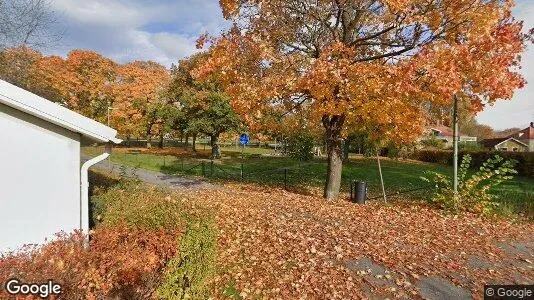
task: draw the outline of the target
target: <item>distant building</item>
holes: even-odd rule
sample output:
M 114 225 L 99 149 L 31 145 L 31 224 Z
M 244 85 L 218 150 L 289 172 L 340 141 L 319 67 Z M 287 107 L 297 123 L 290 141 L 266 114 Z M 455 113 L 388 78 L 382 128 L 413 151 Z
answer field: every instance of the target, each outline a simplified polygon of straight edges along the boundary
M 530 126 L 510 136 L 511 137 L 515 138 L 528 145 L 528 151 L 533 152 L 534 152 L 534 122 L 530 122 Z
M 528 145 L 519 140 L 512 137 L 505 138 L 500 138 L 486 139 L 482 141 L 484 148 L 491 150 L 506 151 L 521 152 L 525 152 L 529 151 Z
M 445 144 L 445 147 L 453 147 L 453 130 L 447 126 L 441 125 L 431 125 L 426 128 L 424 137 L 423 135 L 420 140 L 425 140 L 435 138 L 442 140 Z M 468 136 L 460 132 L 459 133 L 459 142 L 477 142 L 477 137 Z
M 503 151 L 526 152 L 534 152 L 534 122 L 530 122 L 530 126 L 511 135 L 507 137 L 498 139 L 488 139 L 483 141 L 484 147 L 488 149 L 495 150 Z

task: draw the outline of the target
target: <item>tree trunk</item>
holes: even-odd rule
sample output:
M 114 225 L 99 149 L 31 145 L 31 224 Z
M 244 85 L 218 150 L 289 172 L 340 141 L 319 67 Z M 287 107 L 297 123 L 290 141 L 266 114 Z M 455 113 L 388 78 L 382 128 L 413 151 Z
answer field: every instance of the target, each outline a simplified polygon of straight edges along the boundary
M 324 197 L 328 200 L 333 200 L 337 198 L 339 194 L 341 185 L 342 165 L 342 159 L 343 155 L 341 133 L 345 117 L 344 115 L 336 115 L 332 116 L 324 115 L 322 118 L 322 122 L 326 132 L 327 140 L 328 168 L 327 178 L 324 190 Z
M 185 147 L 187 148 L 189 144 L 189 136 L 187 133 L 185 136 Z
M 151 143 L 152 137 L 150 133 L 148 133 L 147 138 L 146 146 L 149 150 L 151 147 Z
M 323 140 L 323 147 L 326 153 L 328 153 L 328 140 L 327 133 L 325 132 Z M 323 125 L 324 127 L 324 124 Z M 326 127 L 325 128 L 326 130 Z
M 192 138 L 192 151 L 196 152 L 196 142 L 197 134 L 194 134 Z
M 348 138 L 343 140 L 343 160 L 344 162 L 348 162 L 349 158 L 349 150 L 350 140 Z
M 217 135 L 212 135 L 210 136 L 211 140 L 210 139 L 212 153 L 212 157 L 216 159 L 218 159 L 221 157 L 220 148 L 218 142 L 219 134 L 215 134 Z
M 158 148 L 162 149 L 164 145 L 164 138 L 162 133 L 159 138 Z
M 146 134 L 146 146 L 149 150 L 151 147 L 151 141 L 152 137 L 151 134 L 151 130 L 149 129 Z
M 148 126 L 146 132 L 146 141 L 147 139 L 146 147 L 150 149 L 151 148 L 152 134 L 152 129 L 155 124 L 153 120 L 148 124 Z
M 152 129 L 154 125 L 155 124 L 151 122 L 148 126 L 146 133 L 146 137 L 147 143 L 146 141 L 146 146 L 149 150 L 151 148 L 152 136 Z

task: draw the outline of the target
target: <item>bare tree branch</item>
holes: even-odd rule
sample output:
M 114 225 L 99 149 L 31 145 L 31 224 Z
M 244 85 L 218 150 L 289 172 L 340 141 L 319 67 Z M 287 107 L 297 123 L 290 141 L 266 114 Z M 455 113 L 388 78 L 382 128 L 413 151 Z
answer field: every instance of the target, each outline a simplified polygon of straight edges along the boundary
M 57 22 L 54 16 L 49 0 L 0 0 L 0 49 L 11 47 L 25 46 L 35 48 L 47 48 L 52 46 L 60 40 L 62 35 L 57 29 Z

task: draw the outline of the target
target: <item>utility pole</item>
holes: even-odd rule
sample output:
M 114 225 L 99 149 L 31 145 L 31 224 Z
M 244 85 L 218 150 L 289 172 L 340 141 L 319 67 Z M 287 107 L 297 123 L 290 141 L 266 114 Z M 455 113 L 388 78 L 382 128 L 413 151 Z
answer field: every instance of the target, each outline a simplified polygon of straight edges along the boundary
M 113 108 L 109 106 L 108 105 L 107 112 L 107 125 L 109 128 L 110 124 L 110 112 L 115 108 Z
M 453 99 L 453 187 L 454 195 L 458 195 L 458 137 L 459 133 L 458 124 L 458 100 L 456 94 L 454 94 Z
M 107 115 L 107 125 L 109 128 L 110 124 L 110 113 L 114 108 L 110 106 L 111 104 L 108 100 Z M 108 163 L 108 167 L 111 168 L 111 164 L 110 157 L 109 155 L 107 158 Z

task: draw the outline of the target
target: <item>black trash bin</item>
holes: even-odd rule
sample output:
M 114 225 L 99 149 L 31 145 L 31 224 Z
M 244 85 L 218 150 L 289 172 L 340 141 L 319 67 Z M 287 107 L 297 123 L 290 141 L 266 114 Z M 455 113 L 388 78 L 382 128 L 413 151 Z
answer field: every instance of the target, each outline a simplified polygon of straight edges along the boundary
M 351 184 L 351 201 L 360 204 L 365 204 L 367 191 L 367 183 L 363 181 L 353 181 Z

